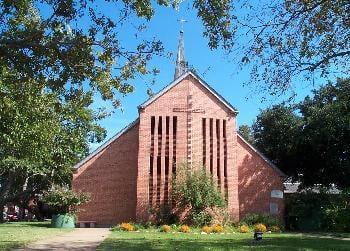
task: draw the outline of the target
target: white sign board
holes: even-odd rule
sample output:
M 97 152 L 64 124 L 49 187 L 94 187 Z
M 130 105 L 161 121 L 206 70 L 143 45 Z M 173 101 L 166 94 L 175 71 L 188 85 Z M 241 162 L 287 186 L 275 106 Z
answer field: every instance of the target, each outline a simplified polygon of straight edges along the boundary
M 283 196 L 283 192 L 280 190 L 272 190 L 271 193 L 271 198 L 281 198 L 282 200 Z

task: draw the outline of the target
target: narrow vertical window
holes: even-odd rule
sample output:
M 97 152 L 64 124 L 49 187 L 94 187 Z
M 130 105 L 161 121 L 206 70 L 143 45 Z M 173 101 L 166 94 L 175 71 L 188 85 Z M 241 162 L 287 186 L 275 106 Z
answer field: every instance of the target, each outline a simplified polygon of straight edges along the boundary
M 157 157 L 157 197 L 156 202 L 158 206 L 160 203 L 160 190 L 161 174 L 161 157 L 159 154 Z
M 162 143 L 162 116 L 159 117 L 158 128 L 158 155 L 161 155 Z
M 228 198 L 228 191 L 227 170 L 227 135 L 226 120 L 223 120 L 223 140 L 224 148 L 223 146 L 224 154 L 224 186 L 226 201 Z
M 158 148 L 157 165 L 157 205 L 161 204 L 160 203 L 160 198 L 161 180 L 161 158 L 162 140 L 162 116 L 159 116 L 158 127 Z
M 210 142 L 210 171 L 212 175 L 213 173 L 213 120 L 214 119 L 210 118 L 209 130 Z
M 153 165 L 154 159 L 154 142 L 155 124 L 155 117 L 153 116 L 151 116 L 151 144 L 150 151 L 149 170 L 149 204 L 152 205 L 153 195 L 153 173 L 154 163 Z
M 203 150 L 203 158 L 202 162 L 203 168 L 206 164 L 206 119 L 204 118 L 202 118 L 202 134 Z
M 168 156 L 169 156 L 169 124 L 170 120 L 169 116 L 166 116 L 166 132 L 165 147 L 165 155 Z
M 177 176 L 176 175 L 176 149 L 177 151 L 176 147 L 177 133 L 177 116 L 173 116 L 173 159 L 172 172 L 174 176 L 173 177 Z
M 164 202 L 166 203 L 168 202 L 169 192 L 169 127 L 170 117 L 168 116 L 166 116 L 166 121 L 165 119 L 166 125 L 166 134 L 165 153 L 165 177 L 164 194 Z
M 217 147 L 217 176 L 218 184 L 219 188 L 221 186 L 221 182 L 220 163 L 220 120 L 218 119 L 216 119 L 216 131 Z
M 169 170 L 169 156 L 166 156 L 165 159 L 165 178 L 164 195 L 164 203 L 168 203 L 169 195 L 169 184 L 168 180 Z
M 149 204 L 152 205 L 153 195 L 153 160 L 154 160 L 153 156 L 150 156 L 150 164 L 149 181 Z
M 151 116 L 151 155 L 153 155 L 154 151 L 153 146 L 154 148 L 154 141 L 155 125 L 155 116 Z

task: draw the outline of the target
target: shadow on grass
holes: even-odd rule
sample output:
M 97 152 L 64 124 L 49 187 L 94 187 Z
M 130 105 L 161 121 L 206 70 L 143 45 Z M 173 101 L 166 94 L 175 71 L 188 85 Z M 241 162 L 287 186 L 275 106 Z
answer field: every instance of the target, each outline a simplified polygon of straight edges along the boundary
M 350 239 L 350 233 L 340 232 L 305 232 L 304 234 L 308 235 L 313 236 L 324 238 L 341 238 L 339 239 L 345 238 Z
M 21 227 L 32 227 L 45 228 L 49 228 L 51 227 L 50 222 L 33 222 L 22 221 L 18 222 L 12 222 L 0 223 L 0 227 L 2 226 L 7 228 L 8 227 L 12 227 L 16 228 Z
M 264 238 L 261 242 L 256 242 L 249 238 L 233 239 L 235 237 L 222 239 L 208 239 L 194 238 L 182 239 L 170 238 L 164 239 L 156 238 L 152 239 L 148 238 L 110 238 L 108 239 L 100 245 L 98 250 L 249 250 L 253 249 L 262 250 L 349 250 L 350 245 L 350 241 L 343 240 L 325 239 L 301 236 L 276 236 Z
M 0 246 L 0 250 L 3 251 L 11 250 L 17 248 L 19 248 L 25 244 L 25 242 L 21 242 L 9 241 L 1 241 Z

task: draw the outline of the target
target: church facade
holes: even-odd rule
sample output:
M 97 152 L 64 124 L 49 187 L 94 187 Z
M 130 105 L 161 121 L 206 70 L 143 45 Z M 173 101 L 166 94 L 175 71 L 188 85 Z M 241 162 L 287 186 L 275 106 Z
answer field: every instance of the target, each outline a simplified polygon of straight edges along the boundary
M 171 201 L 171 181 L 181 163 L 186 163 L 187 168 L 195 168 L 204 167 L 212 176 L 219 189 L 226 199 L 229 212 L 233 219 L 238 220 L 248 213 L 269 213 L 281 216 L 283 212 L 283 183 L 285 175 L 255 148 L 242 138 L 237 131 L 236 120 L 238 111 L 198 76 L 193 72 L 188 70 L 183 56 L 183 39 L 180 39 L 176 71 L 174 81 L 139 107 L 139 117 L 124 129 L 75 166 L 72 185 L 74 190 L 91 193 L 91 201 L 82 207 L 78 215 L 79 220 L 95 221 L 99 224 L 114 224 L 127 221 L 147 221 L 153 218 L 149 210 Z

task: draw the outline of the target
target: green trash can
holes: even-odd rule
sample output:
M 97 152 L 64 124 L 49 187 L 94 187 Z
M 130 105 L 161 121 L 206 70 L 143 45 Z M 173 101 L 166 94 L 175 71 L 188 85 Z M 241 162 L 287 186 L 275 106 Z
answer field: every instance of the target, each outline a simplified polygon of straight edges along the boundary
M 56 228 L 74 228 L 75 226 L 75 216 L 70 214 L 59 214 L 57 215 L 53 215 L 51 221 L 51 227 Z

